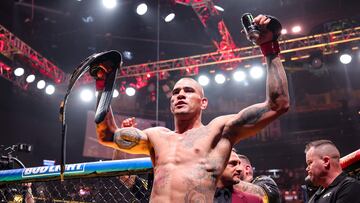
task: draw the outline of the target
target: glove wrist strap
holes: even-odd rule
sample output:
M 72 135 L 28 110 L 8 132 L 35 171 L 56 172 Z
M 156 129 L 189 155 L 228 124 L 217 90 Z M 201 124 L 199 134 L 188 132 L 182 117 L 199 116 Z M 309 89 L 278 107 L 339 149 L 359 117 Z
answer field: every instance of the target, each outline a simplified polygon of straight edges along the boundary
M 275 55 L 275 56 L 279 54 L 280 53 L 280 49 L 278 41 L 271 41 L 260 45 L 260 48 L 264 56 Z
M 96 79 L 96 91 L 100 91 L 104 90 L 105 86 L 105 80 L 98 79 L 97 81 Z

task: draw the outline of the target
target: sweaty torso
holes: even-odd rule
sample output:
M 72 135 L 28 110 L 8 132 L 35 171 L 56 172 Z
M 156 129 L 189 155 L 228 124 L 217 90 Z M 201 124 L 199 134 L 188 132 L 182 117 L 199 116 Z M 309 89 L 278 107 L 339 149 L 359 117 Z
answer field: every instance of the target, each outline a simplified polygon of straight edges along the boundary
M 220 130 L 214 126 L 208 125 L 179 134 L 164 128 L 158 129 L 154 132 L 148 134 L 151 143 L 153 147 L 153 151 L 151 154 L 154 165 L 154 179 L 153 188 L 150 202 L 212 202 L 216 186 L 216 180 L 222 172 L 231 150 L 231 145 L 229 141 L 221 137 Z

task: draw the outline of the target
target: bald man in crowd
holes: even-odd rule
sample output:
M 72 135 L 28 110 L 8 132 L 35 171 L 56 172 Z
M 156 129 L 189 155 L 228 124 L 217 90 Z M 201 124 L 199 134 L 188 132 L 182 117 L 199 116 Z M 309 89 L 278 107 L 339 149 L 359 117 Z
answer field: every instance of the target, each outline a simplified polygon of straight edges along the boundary
M 333 142 L 329 140 L 317 140 L 311 142 L 307 144 L 305 150 L 307 167 L 306 170 L 308 174 L 308 177 L 312 183 L 316 186 L 320 186 L 314 195 L 310 198 L 309 203 L 360 203 L 360 183 L 355 179 L 347 176 L 342 170 L 340 163 L 340 155 L 339 151 Z

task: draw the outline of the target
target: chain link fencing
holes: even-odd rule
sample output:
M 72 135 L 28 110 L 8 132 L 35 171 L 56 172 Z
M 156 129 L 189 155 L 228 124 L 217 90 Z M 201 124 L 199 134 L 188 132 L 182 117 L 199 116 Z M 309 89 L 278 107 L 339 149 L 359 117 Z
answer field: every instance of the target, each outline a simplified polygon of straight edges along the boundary
M 122 202 L 140 203 L 149 201 L 151 181 L 148 177 L 152 175 L 148 174 L 144 174 L 142 175 L 134 175 L 118 176 L 104 177 L 86 178 L 68 179 L 64 181 L 54 180 L 41 182 L 23 183 L 13 183 L 5 184 L 0 186 L 0 202 L 23 202 L 32 192 L 32 197 L 35 202 L 113 202 Z
M 72 203 L 79 202 L 107 202 L 136 203 L 149 202 L 153 177 L 151 162 L 147 157 L 138 159 L 94 162 L 66 165 L 64 181 L 61 181 L 59 176 L 60 166 L 45 166 L 29 168 L 6 170 L 0 170 L 0 202 L 24 202 L 28 203 L 37 202 L 67 202 Z

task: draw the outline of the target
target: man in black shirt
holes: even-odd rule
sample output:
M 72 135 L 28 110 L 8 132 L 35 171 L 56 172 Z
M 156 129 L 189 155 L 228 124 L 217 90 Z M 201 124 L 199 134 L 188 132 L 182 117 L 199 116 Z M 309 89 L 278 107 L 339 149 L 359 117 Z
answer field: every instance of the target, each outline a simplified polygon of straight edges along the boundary
M 335 145 L 331 141 L 327 140 L 317 140 L 307 144 L 305 149 L 307 166 L 306 170 L 311 182 L 316 186 L 320 186 L 314 195 L 310 198 L 309 203 L 360 203 L 360 182 L 352 178 L 347 176 L 342 170 L 340 163 L 340 155 L 339 151 Z
M 234 187 L 238 188 L 243 191 L 246 192 L 257 195 L 263 198 L 263 202 L 266 203 L 280 203 L 280 191 L 277 185 L 273 179 L 267 176 L 263 175 L 259 176 L 254 179 L 253 174 L 253 168 L 250 161 L 247 156 L 243 155 L 238 155 L 240 160 L 240 163 L 241 173 L 240 177 L 241 181 Z

